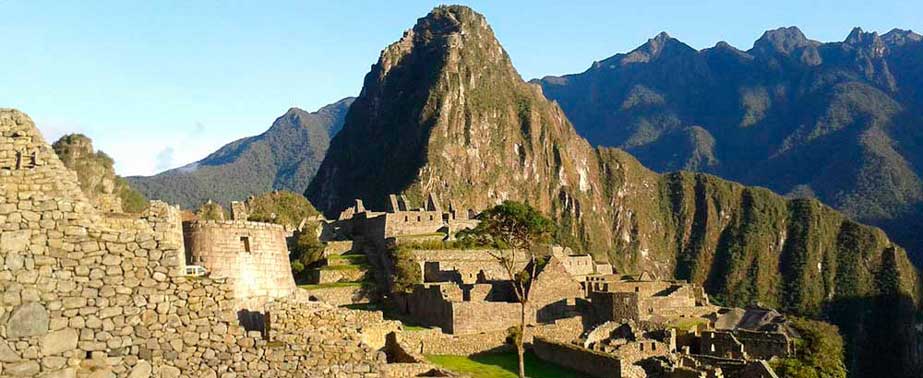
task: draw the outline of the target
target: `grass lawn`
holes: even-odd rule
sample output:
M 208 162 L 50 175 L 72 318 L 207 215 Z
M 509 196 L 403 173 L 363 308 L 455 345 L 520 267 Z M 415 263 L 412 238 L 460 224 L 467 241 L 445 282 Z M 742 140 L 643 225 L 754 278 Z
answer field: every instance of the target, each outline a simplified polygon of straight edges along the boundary
M 315 284 L 304 284 L 297 287 L 308 290 L 315 289 L 335 288 L 340 287 L 358 287 L 362 286 L 362 282 L 333 282 L 335 283 Z
M 434 364 L 457 373 L 467 374 L 474 378 L 516 378 L 518 369 L 517 357 L 515 352 L 506 352 L 468 357 L 464 356 L 442 355 L 427 355 L 425 359 Z M 527 351 L 525 355 L 525 369 L 527 377 L 536 378 L 580 378 L 584 375 L 538 359 L 535 355 Z

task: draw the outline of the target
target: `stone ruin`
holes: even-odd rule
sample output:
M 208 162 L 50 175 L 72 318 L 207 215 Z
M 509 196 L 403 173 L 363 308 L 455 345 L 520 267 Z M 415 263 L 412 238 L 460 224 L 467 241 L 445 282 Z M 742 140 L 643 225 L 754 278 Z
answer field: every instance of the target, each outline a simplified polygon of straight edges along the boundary
M 437 233 L 444 233 L 450 237 L 458 230 L 474 227 L 478 222 L 474 219 L 475 212 L 471 209 L 460 210 L 452 204 L 448 209 L 443 209 L 437 197 L 432 194 L 428 196 L 424 207 L 413 209 L 405 195 L 398 196 L 391 193 L 386 211 L 373 211 L 366 209 L 361 199 L 355 199 L 355 205 L 342 211 L 336 220 L 328 222 L 323 233 L 322 240 L 336 240 L 351 239 L 358 237 L 381 242 L 389 238 L 404 236 L 414 236 L 431 235 Z
M 394 326 L 373 313 L 352 311 L 300 300 L 293 295 L 270 303 L 263 309 L 267 321 L 262 329 L 249 331 L 240 326 L 234 283 L 236 278 L 187 277 L 179 209 L 155 201 L 140 218 L 115 217 L 98 212 L 79 189 L 75 173 L 66 169 L 26 115 L 12 109 L 0 111 L 0 304 L 0 376 L 61 378 L 76 377 L 262 377 L 381 377 L 387 357 L 370 343 L 369 335 Z

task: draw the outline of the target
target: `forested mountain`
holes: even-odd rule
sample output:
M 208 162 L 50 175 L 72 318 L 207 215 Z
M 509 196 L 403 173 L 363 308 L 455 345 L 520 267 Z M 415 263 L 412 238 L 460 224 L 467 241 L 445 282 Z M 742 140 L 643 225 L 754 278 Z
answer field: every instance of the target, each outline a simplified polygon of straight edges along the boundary
M 346 98 L 312 113 L 296 108 L 292 108 L 275 120 L 271 127 L 263 134 L 238 140 L 224 146 L 200 161 L 148 177 L 128 177 L 130 184 L 152 199 L 158 199 L 192 209 L 209 200 L 226 204 L 233 200 L 243 200 L 251 195 L 264 193 L 278 188 L 302 193 L 314 175 L 327 150 L 330 140 L 342 127 L 344 116 L 354 98 Z
M 333 217 L 360 197 L 368 208 L 384 208 L 389 193 L 404 194 L 419 207 L 427 194 L 434 193 L 457 209 L 482 209 L 506 199 L 525 201 L 552 216 L 561 226 L 559 241 L 612 262 L 620 272 L 651 271 L 660 277 L 686 279 L 702 284 L 719 304 L 746 305 L 758 302 L 793 313 L 830 320 L 839 325 L 848 340 L 850 370 L 857 376 L 875 376 L 885 368 L 895 376 L 912 376 L 919 372 L 919 362 L 911 356 L 916 336 L 911 326 L 920 289 L 917 272 L 901 248 L 893 244 L 881 230 L 855 222 L 812 199 L 788 200 L 765 189 L 747 187 L 702 173 L 658 174 L 646 168 L 624 150 L 595 147 L 579 136 L 559 107 L 544 97 L 539 86 L 522 81 L 483 16 L 463 6 L 438 7 L 386 49 L 367 75 L 361 92 L 305 194 L 318 209 Z M 640 97 L 657 104 L 655 95 Z
M 539 79 L 547 97 L 558 102 L 581 135 L 595 145 L 619 147 L 631 153 L 645 165 L 659 172 L 686 170 L 705 172 L 746 184 L 766 187 L 791 197 L 814 197 L 862 222 L 880 226 L 923 264 L 923 69 L 923 38 L 913 32 L 895 29 L 883 35 L 854 29 L 843 42 L 821 43 L 807 38 L 795 27 L 768 31 L 745 52 L 724 43 L 698 51 L 663 33 L 627 54 L 619 54 L 595 63 L 584 73 Z

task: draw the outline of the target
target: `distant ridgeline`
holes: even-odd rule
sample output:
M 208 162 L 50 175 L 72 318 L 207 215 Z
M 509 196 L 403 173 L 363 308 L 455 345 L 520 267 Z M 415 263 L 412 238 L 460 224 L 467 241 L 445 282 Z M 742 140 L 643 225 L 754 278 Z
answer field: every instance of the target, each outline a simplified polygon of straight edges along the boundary
M 216 201 L 226 206 L 233 200 L 245 200 L 248 196 L 281 189 L 302 193 L 314 175 L 327 150 L 330 139 L 342 128 L 343 118 L 353 99 L 346 98 L 311 113 L 297 108 L 292 108 L 275 120 L 270 128 L 262 134 L 241 139 L 224 146 L 204 159 L 194 163 L 147 177 L 135 176 L 127 178 L 132 185 L 151 199 L 158 199 L 190 209 L 195 209 L 208 200 Z
M 623 150 L 593 147 L 577 134 L 560 108 L 543 96 L 540 86 L 523 82 L 483 17 L 466 7 L 439 7 L 422 19 L 397 42 L 385 48 L 367 76 L 360 96 L 355 100 L 316 175 L 304 194 L 331 219 L 361 197 L 370 208 L 387 208 L 391 192 L 405 196 L 411 208 L 422 207 L 426 193 L 455 202 L 458 209 L 484 209 L 505 199 L 524 201 L 554 217 L 561 227 L 558 240 L 571 247 L 610 261 L 617 272 L 651 271 L 657 276 L 684 279 L 700 285 L 720 304 L 742 306 L 758 302 L 787 312 L 826 319 L 840 326 L 848 346 L 848 369 L 857 376 L 874 376 L 885 369 L 897 376 L 914 376 L 920 369 L 919 336 L 912 326 L 920 292 L 919 276 L 904 252 L 879 229 L 859 224 L 812 199 L 788 200 L 765 189 L 747 187 L 709 175 L 683 172 L 663 175 L 652 172 Z
M 796 27 L 768 31 L 745 52 L 724 43 L 698 51 L 663 33 L 633 51 L 596 62 L 583 73 L 536 80 L 549 98 L 558 102 L 581 135 L 595 145 L 619 147 L 633 154 L 646 166 L 660 172 L 680 170 L 701 171 L 797 197 L 817 198 L 856 220 L 883 227 L 896 242 L 909 249 L 914 260 L 923 264 L 923 153 L 923 64 L 923 37 L 913 32 L 895 29 L 883 35 L 854 29 L 843 42 L 822 43 L 808 39 Z

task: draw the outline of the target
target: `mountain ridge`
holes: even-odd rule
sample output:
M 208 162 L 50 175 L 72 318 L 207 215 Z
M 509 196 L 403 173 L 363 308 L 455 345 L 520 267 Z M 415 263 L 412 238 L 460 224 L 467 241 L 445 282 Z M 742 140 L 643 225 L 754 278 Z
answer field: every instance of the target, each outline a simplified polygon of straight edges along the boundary
M 308 112 L 294 106 L 277 118 L 267 130 L 259 135 L 238 139 L 223 146 L 199 161 L 151 176 L 133 176 L 127 178 L 131 185 L 149 197 L 181 205 L 185 208 L 196 208 L 205 201 L 212 200 L 226 204 L 234 200 L 244 200 L 249 196 L 279 189 L 302 192 L 314 174 L 325 154 L 331 137 L 340 131 L 346 111 L 354 99 L 349 97 L 323 107 L 314 112 Z
M 750 185 L 764 186 L 791 197 L 815 197 L 859 221 L 883 227 L 895 241 L 915 252 L 923 252 L 923 221 L 917 214 L 923 211 L 923 162 L 916 152 L 923 143 L 923 115 L 914 110 L 923 107 L 923 68 L 923 37 L 909 30 L 894 29 L 882 35 L 855 27 L 842 42 L 821 42 L 809 39 L 795 26 L 766 31 L 749 50 L 743 51 L 724 43 L 688 54 L 676 54 L 673 59 L 657 59 L 628 67 L 614 64 L 606 66 L 594 63 L 582 73 L 531 80 L 542 87 L 546 96 L 559 104 L 579 131 L 591 144 L 624 148 L 658 173 L 685 169 L 709 173 Z M 626 54 L 616 54 L 606 60 L 618 59 Z M 915 253 L 919 262 L 923 263 L 923 253 Z

